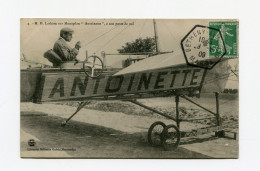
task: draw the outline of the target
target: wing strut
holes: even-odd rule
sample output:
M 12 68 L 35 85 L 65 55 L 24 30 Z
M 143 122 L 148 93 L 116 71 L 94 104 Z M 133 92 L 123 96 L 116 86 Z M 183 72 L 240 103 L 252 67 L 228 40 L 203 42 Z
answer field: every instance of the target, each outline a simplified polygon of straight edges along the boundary
M 79 105 L 76 111 L 66 120 L 61 123 L 61 126 L 65 126 L 69 120 L 73 117 L 86 105 L 90 103 L 89 101 L 85 101 L 87 102 L 83 102 L 79 103 Z

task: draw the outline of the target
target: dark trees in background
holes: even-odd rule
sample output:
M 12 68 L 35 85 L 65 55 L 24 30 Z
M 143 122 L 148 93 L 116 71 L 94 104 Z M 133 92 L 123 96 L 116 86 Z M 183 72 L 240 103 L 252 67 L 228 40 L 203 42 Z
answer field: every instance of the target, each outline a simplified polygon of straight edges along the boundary
M 154 38 L 150 38 L 148 37 L 144 39 L 140 38 L 139 38 L 134 41 L 125 43 L 125 45 L 121 47 L 123 48 L 116 50 L 120 53 L 133 53 L 148 52 L 152 52 L 152 53 L 156 51 L 156 45 L 155 40 Z

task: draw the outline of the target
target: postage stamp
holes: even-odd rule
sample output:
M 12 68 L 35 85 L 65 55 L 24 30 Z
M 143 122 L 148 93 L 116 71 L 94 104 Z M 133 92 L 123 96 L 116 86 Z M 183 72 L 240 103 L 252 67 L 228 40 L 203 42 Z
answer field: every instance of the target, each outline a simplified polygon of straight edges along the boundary
M 214 22 L 209 22 L 209 27 L 214 28 L 219 30 L 222 35 L 222 38 L 220 34 L 213 34 L 214 30 L 210 30 L 209 34 L 210 36 L 210 47 L 209 51 L 210 56 L 214 56 L 219 53 L 225 50 L 223 49 L 225 48 L 226 49 L 226 53 L 224 56 L 224 58 L 237 58 L 238 56 L 238 22 L 236 21 L 212 21 Z M 222 41 L 221 39 L 223 39 L 225 46 L 224 48 L 223 44 L 218 42 Z

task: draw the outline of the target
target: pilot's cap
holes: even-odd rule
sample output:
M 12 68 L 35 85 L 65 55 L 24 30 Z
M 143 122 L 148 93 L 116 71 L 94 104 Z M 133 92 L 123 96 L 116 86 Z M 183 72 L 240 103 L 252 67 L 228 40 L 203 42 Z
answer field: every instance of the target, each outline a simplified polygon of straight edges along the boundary
M 63 28 L 60 30 L 60 36 L 61 36 L 65 33 L 69 33 L 73 34 L 74 32 L 75 31 L 67 27 Z

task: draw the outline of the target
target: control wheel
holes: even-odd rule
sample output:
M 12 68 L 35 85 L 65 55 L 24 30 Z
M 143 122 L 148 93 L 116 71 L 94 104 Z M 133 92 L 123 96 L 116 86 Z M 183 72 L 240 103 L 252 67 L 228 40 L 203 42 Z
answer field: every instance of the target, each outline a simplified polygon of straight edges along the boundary
M 85 74 L 92 78 L 94 78 L 98 77 L 102 74 L 103 68 L 103 63 L 100 57 L 99 57 L 95 55 L 91 56 L 89 56 L 83 63 L 83 67 Z

